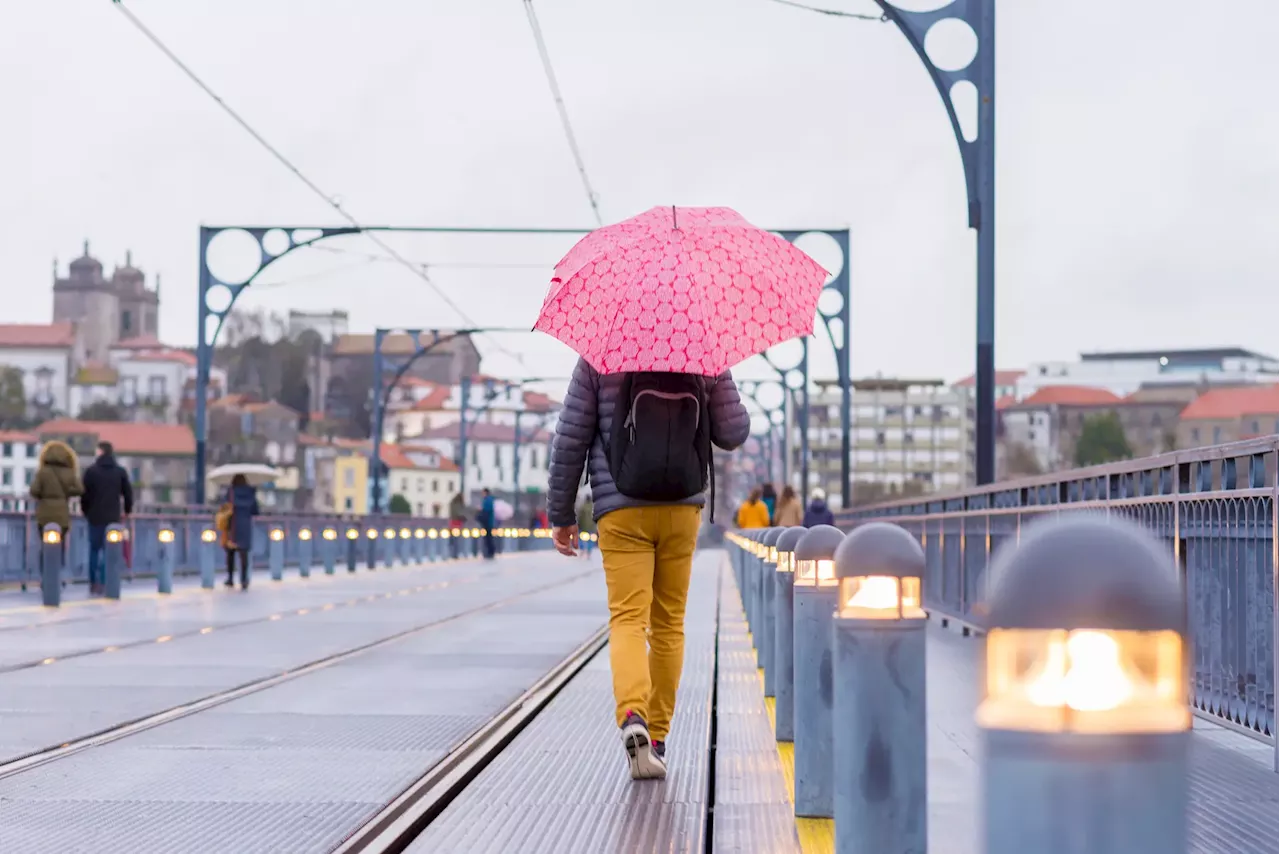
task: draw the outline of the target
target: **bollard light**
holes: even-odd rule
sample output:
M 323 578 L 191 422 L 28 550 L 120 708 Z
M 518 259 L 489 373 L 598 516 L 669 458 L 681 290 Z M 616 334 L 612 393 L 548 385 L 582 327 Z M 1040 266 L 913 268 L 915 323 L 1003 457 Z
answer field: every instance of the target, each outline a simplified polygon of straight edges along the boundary
M 441 534 L 435 529 L 431 529 L 427 532 L 427 536 L 431 539 L 437 539 Z
M 356 540 L 359 536 L 358 530 L 354 528 L 347 529 L 346 537 L 350 540 Z
M 327 541 L 334 541 L 337 537 L 337 533 L 335 529 L 331 528 L 325 528 L 322 533 L 322 538 Z
M 268 548 L 268 554 L 270 578 L 274 581 L 281 581 L 283 577 L 284 549 L 285 531 L 280 527 L 273 527 L 269 530 L 268 537 L 269 541 Z
M 106 536 L 106 541 L 109 543 L 122 543 L 124 539 L 123 529 L 119 528 L 109 527 Z
M 210 529 L 204 529 L 201 534 L 201 542 L 208 544 L 216 542 L 218 536 L 217 531 Z
M 414 537 L 417 539 L 423 539 L 426 537 L 426 533 L 425 529 L 421 528 L 417 528 L 414 533 Z
M 377 529 L 371 528 L 367 532 L 367 538 L 371 540 L 375 540 L 379 537 Z
M 211 528 L 204 528 L 200 534 L 200 541 L 201 545 L 198 549 L 198 564 L 202 588 L 212 590 L 215 586 L 217 570 L 215 555 L 217 548 L 218 532 Z
M 844 534 L 833 526 L 820 525 L 812 528 L 800 538 L 793 552 L 795 567 L 793 586 L 793 642 L 795 794 L 795 814 L 800 817 L 834 818 L 832 703 L 832 636 L 838 589 L 834 566 L 836 548 L 844 541 Z
M 322 539 L 321 550 L 325 575 L 334 575 L 336 567 L 336 542 L 338 534 L 334 527 L 325 527 L 322 531 Z
M 776 671 L 773 682 L 775 701 L 775 738 L 781 742 L 792 742 L 794 738 L 794 615 L 793 605 L 794 549 L 809 530 L 801 526 L 784 529 L 776 541 L 777 559 L 774 581 L 775 586 L 773 620 L 774 651 L 772 660 Z
M 174 542 L 175 538 L 175 533 L 172 529 L 166 528 L 161 528 L 157 535 L 158 542 L 165 544 L 170 544 Z
M 347 544 L 347 569 L 350 574 L 356 572 L 357 564 L 358 541 L 360 536 L 359 529 L 355 527 L 349 527 L 346 532 Z
M 869 523 L 856 527 L 837 548 L 833 559 L 839 592 L 834 628 L 833 772 L 836 854 L 878 854 L 885 851 L 922 852 L 927 851 L 926 674 L 926 615 L 920 604 L 920 586 L 926 559 L 918 540 L 899 526 L 885 523 Z M 866 784 L 876 778 L 880 785 Z
M 461 531 L 463 538 L 471 538 L 471 533 L 470 529 L 462 529 Z
M 312 538 L 312 532 L 307 528 L 301 528 L 298 532 L 298 539 L 301 541 L 310 541 Z
M 776 545 L 779 536 L 784 532 L 784 528 L 775 527 L 766 530 L 762 540 L 763 555 L 757 606 L 760 614 L 759 633 L 756 638 L 757 657 L 759 666 L 764 672 L 764 697 L 775 697 L 775 675 L 773 664 L 774 638 L 774 600 L 776 568 L 778 556 Z
M 57 523 L 47 523 L 41 530 L 41 547 L 40 551 L 42 604 L 47 607 L 60 607 L 62 584 L 62 571 L 64 559 L 63 540 L 61 528 Z
M 283 530 L 279 528 L 273 528 L 269 533 L 269 539 L 273 542 L 280 542 L 284 540 L 285 534 Z
M 992 567 L 993 591 L 989 602 L 984 697 L 976 714 L 985 742 L 983 773 L 986 851 L 996 854 L 1036 851 L 1058 854 L 1076 849 L 1072 834 L 1063 834 L 1062 828 L 1086 828 L 1090 854 L 1132 852 L 1138 839 L 1145 850 L 1182 854 L 1187 851 L 1187 751 L 1191 724 L 1186 671 L 1186 604 L 1176 567 L 1167 550 L 1146 531 L 1129 522 L 1099 517 L 1081 517 L 1030 525 L 1017 545 L 1000 550 Z
M 119 599 L 121 590 L 121 578 L 124 561 L 123 553 L 125 537 L 124 528 L 118 523 L 107 526 L 106 537 L 106 544 L 104 560 L 103 591 L 104 596 L 111 599 Z
M 176 560 L 175 531 L 169 527 L 161 527 L 157 534 L 157 540 L 160 545 L 156 572 L 157 590 L 159 594 L 170 594 L 172 590 L 172 583 Z
M 298 545 L 298 553 L 297 560 L 299 575 L 303 578 L 309 578 L 312 553 L 312 531 L 306 527 L 302 527 L 297 531 Z
M 399 535 L 401 539 L 408 539 L 412 536 L 411 532 L 409 528 L 401 528 L 399 531 Z

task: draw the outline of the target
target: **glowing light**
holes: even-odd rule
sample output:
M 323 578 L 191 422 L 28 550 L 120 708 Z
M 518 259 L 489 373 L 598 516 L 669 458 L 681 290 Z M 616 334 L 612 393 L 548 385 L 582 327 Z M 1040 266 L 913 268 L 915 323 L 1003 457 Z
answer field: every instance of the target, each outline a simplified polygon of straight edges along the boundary
M 41 663 L 43 665 L 48 665 L 56 662 L 57 658 L 44 658 Z
M 402 528 L 399 532 L 399 536 L 403 539 L 408 539 L 411 537 L 411 533 L 410 529 L 406 528 Z
M 212 529 L 204 529 L 201 534 L 201 540 L 206 543 L 212 543 L 216 541 L 217 537 L 217 532 Z
M 322 533 L 323 539 L 329 541 L 334 541 L 337 537 L 337 533 L 335 529 L 331 528 L 325 528 Z
M 45 544 L 56 545 L 61 542 L 61 531 L 56 528 L 43 531 L 42 539 Z
M 349 540 L 354 540 L 358 538 L 359 534 L 358 529 L 352 528 L 348 529 L 346 535 Z
M 285 535 L 283 529 L 279 528 L 272 528 L 269 534 L 270 541 L 279 542 L 284 540 Z
M 1051 642 L 1039 672 L 1029 680 L 1026 691 L 1030 703 L 1038 706 L 1053 707 L 1064 706 L 1079 711 L 1105 711 L 1117 708 L 1131 698 L 1134 692 L 1134 683 L 1125 670 L 1121 661 L 1119 644 L 1105 632 L 1087 630 L 1072 632 L 1064 644 L 1059 638 Z
M 164 643 L 168 642 L 172 640 L 172 636 L 168 635 L 164 635 L 156 638 L 156 643 Z
M 303 528 L 298 531 L 298 539 L 301 541 L 309 541 L 312 537 L 312 533 L 310 529 L 306 528 Z
M 163 528 L 159 530 L 157 537 L 159 542 L 167 544 L 174 542 L 175 536 L 173 529 Z
M 120 543 L 123 539 L 123 531 L 120 529 L 108 529 L 106 536 L 107 543 Z
M 379 535 L 377 529 L 370 528 L 367 532 L 367 537 L 372 540 L 377 539 Z
M 208 634 L 215 630 L 213 627 L 204 627 L 200 629 L 200 634 Z

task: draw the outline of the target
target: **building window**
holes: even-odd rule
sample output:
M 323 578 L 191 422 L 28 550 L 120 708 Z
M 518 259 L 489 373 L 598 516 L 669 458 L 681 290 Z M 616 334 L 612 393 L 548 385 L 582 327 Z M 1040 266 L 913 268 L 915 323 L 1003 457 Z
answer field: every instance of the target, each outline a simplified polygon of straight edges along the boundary
M 432 479 L 432 488 L 431 490 L 434 494 L 439 492 L 439 479 Z
M 471 464 L 474 466 L 478 466 L 478 447 L 473 444 L 471 451 Z
M 1213 444 L 1221 444 L 1221 428 L 1216 425 L 1213 429 Z
M 2 446 L 2 450 L 0 450 L 0 455 L 6 458 L 11 457 L 13 452 L 13 445 L 9 442 L 5 442 Z
M 402 477 L 401 481 L 400 492 L 403 493 L 407 493 L 409 490 L 409 486 L 407 477 Z
M 417 492 L 421 493 L 425 491 L 425 479 L 419 477 L 416 482 L 417 488 Z M 421 510 L 418 511 L 421 513 Z
M 441 505 L 438 503 L 434 503 L 432 506 L 432 517 L 441 517 Z
M 1193 442 L 1200 442 L 1200 431 L 1198 427 L 1193 427 L 1190 431 L 1190 437 Z
M 883 447 L 886 443 L 886 439 L 884 431 L 877 431 L 875 436 L 876 446 Z
M 148 378 L 148 394 L 152 402 L 157 402 L 166 397 L 166 381 L 164 376 L 152 376 Z
M 904 444 L 914 444 L 914 434 L 910 431 L 905 431 L 903 436 L 903 440 Z
M 12 482 L 12 469 L 8 468 L 4 468 L 0 474 L 0 483 L 5 486 L 10 486 Z
M 349 496 L 344 499 L 344 504 L 345 510 L 349 511 L 353 510 L 353 499 Z
M 532 448 L 530 452 L 530 461 L 531 468 L 536 469 L 538 468 L 538 453 L 536 448 Z
M 25 470 L 25 485 L 30 486 L 33 480 L 34 470 L 29 468 Z
M 422 502 L 418 502 L 416 505 L 416 513 L 420 518 L 423 514 L 423 510 L 424 506 Z
M 121 338 L 128 338 L 133 337 L 132 332 L 132 315 L 131 311 L 125 310 L 121 312 Z
M 501 455 L 501 446 L 496 444 L 494 446 L 494 466 L 501 466 L 502 462 Z
M 353 469 L 349 468 L 344 468 L 343 477 L 344 486 L 348 488 L 354 488 L 355 482 L 355 473 Z
M 1251 433 L 1255 435 L 1260 434 L 1260 422 L 1256 420 L 1251 422 Z
M 137 377 L 126 377 L 122 379 L 121 388 L 121 400 L 124 405 L 129 406 L 135 405 L 137 401 Z

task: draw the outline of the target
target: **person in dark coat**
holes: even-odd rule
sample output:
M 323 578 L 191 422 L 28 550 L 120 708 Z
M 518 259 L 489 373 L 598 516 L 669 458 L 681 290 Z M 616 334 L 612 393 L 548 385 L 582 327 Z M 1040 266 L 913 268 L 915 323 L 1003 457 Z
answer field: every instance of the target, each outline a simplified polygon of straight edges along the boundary
M 825 492 L 820 488 L 815 488 L 811 494 L 811 500 L 804 514 L 802 526 L 809 528 L 819 525 L 834 525 L 834 517 L 825 500 Z
M 105 585 L 105 551 L 107 526 L 124 522 L 133 510 L 133 492 L 128 474 L 116 461 L 112 444 L 104 441 L 98 444 L 99 456 L 84 472 L 81 510 L 88 524 L 90 589 L 92 594 L 101 594 Z
M 229 582 L 233 576 L 235 557 L 238 552 L 240 567 L 240 587 L 245 591 L 249 585 L 249 557 L 251 553 L 254 527 L 253 517 L 259 515 L 260 509 L 255 490 L 248 482 L 244 474 L 236 474 L 233 479 L 227 497 L 232 509 L 232 516 L 229 528 L 230 537 L 226 547 L 226 562 Z
M 624 419 L 632 401 L 621 400 L 624 374 L 603 375 L 581 358 L 576 365 L 555 432 L 550 462 L 547 507 L 556 550 L 569 556 L 576 556 L 580 534 L 575 509 L 585 466 L 589 474 L 593 520 L 598 530 L 610 613 L 609 644 L 616 717 L 633 779 L 666 776 L 665 751 L 684 659 L 684 621 L 693 557 L 707 496 L 703 491 L 674 502 L 645 501 L 622 493 L 612 477 L 606 443 L 616 419 Z M 697 379 L 708 414 L 710 442 L 724 450 L 735 450 L 747 440 L 751 420 L 729 372 Z

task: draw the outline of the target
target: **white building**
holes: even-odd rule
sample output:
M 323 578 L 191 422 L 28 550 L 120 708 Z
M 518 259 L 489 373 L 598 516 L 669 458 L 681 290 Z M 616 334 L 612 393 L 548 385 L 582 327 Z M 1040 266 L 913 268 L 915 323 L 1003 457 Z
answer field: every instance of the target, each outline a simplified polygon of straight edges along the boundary
M 1280 363 L 1273 357 L 1238 348 L 1086 353 L 1076 362 L 1035 362 L 1017 379 L 1016 398 L 1022 401 L 1043 387 L 1070 386 L 1101 388 L 1122 397 L 1137 391 L 1140 387 L 1158 385 L 1235 385 L 1276 382 L 1280 377 Z
M 477 500 L 480 490 L 487 488 L 497 495 L 508 498 L 516 491 L 514 461 L 515 430 L 513 426 L 480 422 L 469 424 L 465 466 L 466 499 L 470 505 Z M 545 430 L 535 432 L 533 425 L 525 426 L 522 421 L 519 450 L 520 464 L 520 480 L 519 489 L 520 493 L 545 493 L 547 488 L 551 433 Z M 445 458 L 459 462 L 460 426 L 456 423 L 428 431 L 412 439 L 412 443 L 436 448 Z
M 419 517 L 447 518 L 450 501 L 459 490 L 459 468 L 436 448 L 425 446 L 383 444 L 380 453 L 383 463 L 388 467 L 387 490 L 389 496 L 402 495 L 409 503 L 413 514 Z
M 30 413 L 48 416 L 57 412 L 67 412 L 69 404 L 68 386 L 75 363 L 76 331 L 71 323 L 49 324 L 0 324 L 0 369 L 11 368 L 21 372 L 24 396 Z
M 422 435 L 447 425 L 459 423 L 463 397 L 463 385 L 448 386 L 417 378 L 404 377 L 390 395 L 384 423 L 383 440 L 389 442 L 400 441 Z M 519 413 L 523 427 L 530 430 L 538 423 L 537 415 L 547 415 L 558 410 L 559 406 L 543 393 L 523 390 L 518 384 L 481 376 L 467 383 L 467 421 L 513 426 Z
M 39 439 L 37 435 L 23 431 L 0 431 L 0 499 L 25 499 L 38 464 L 39 448 Z

